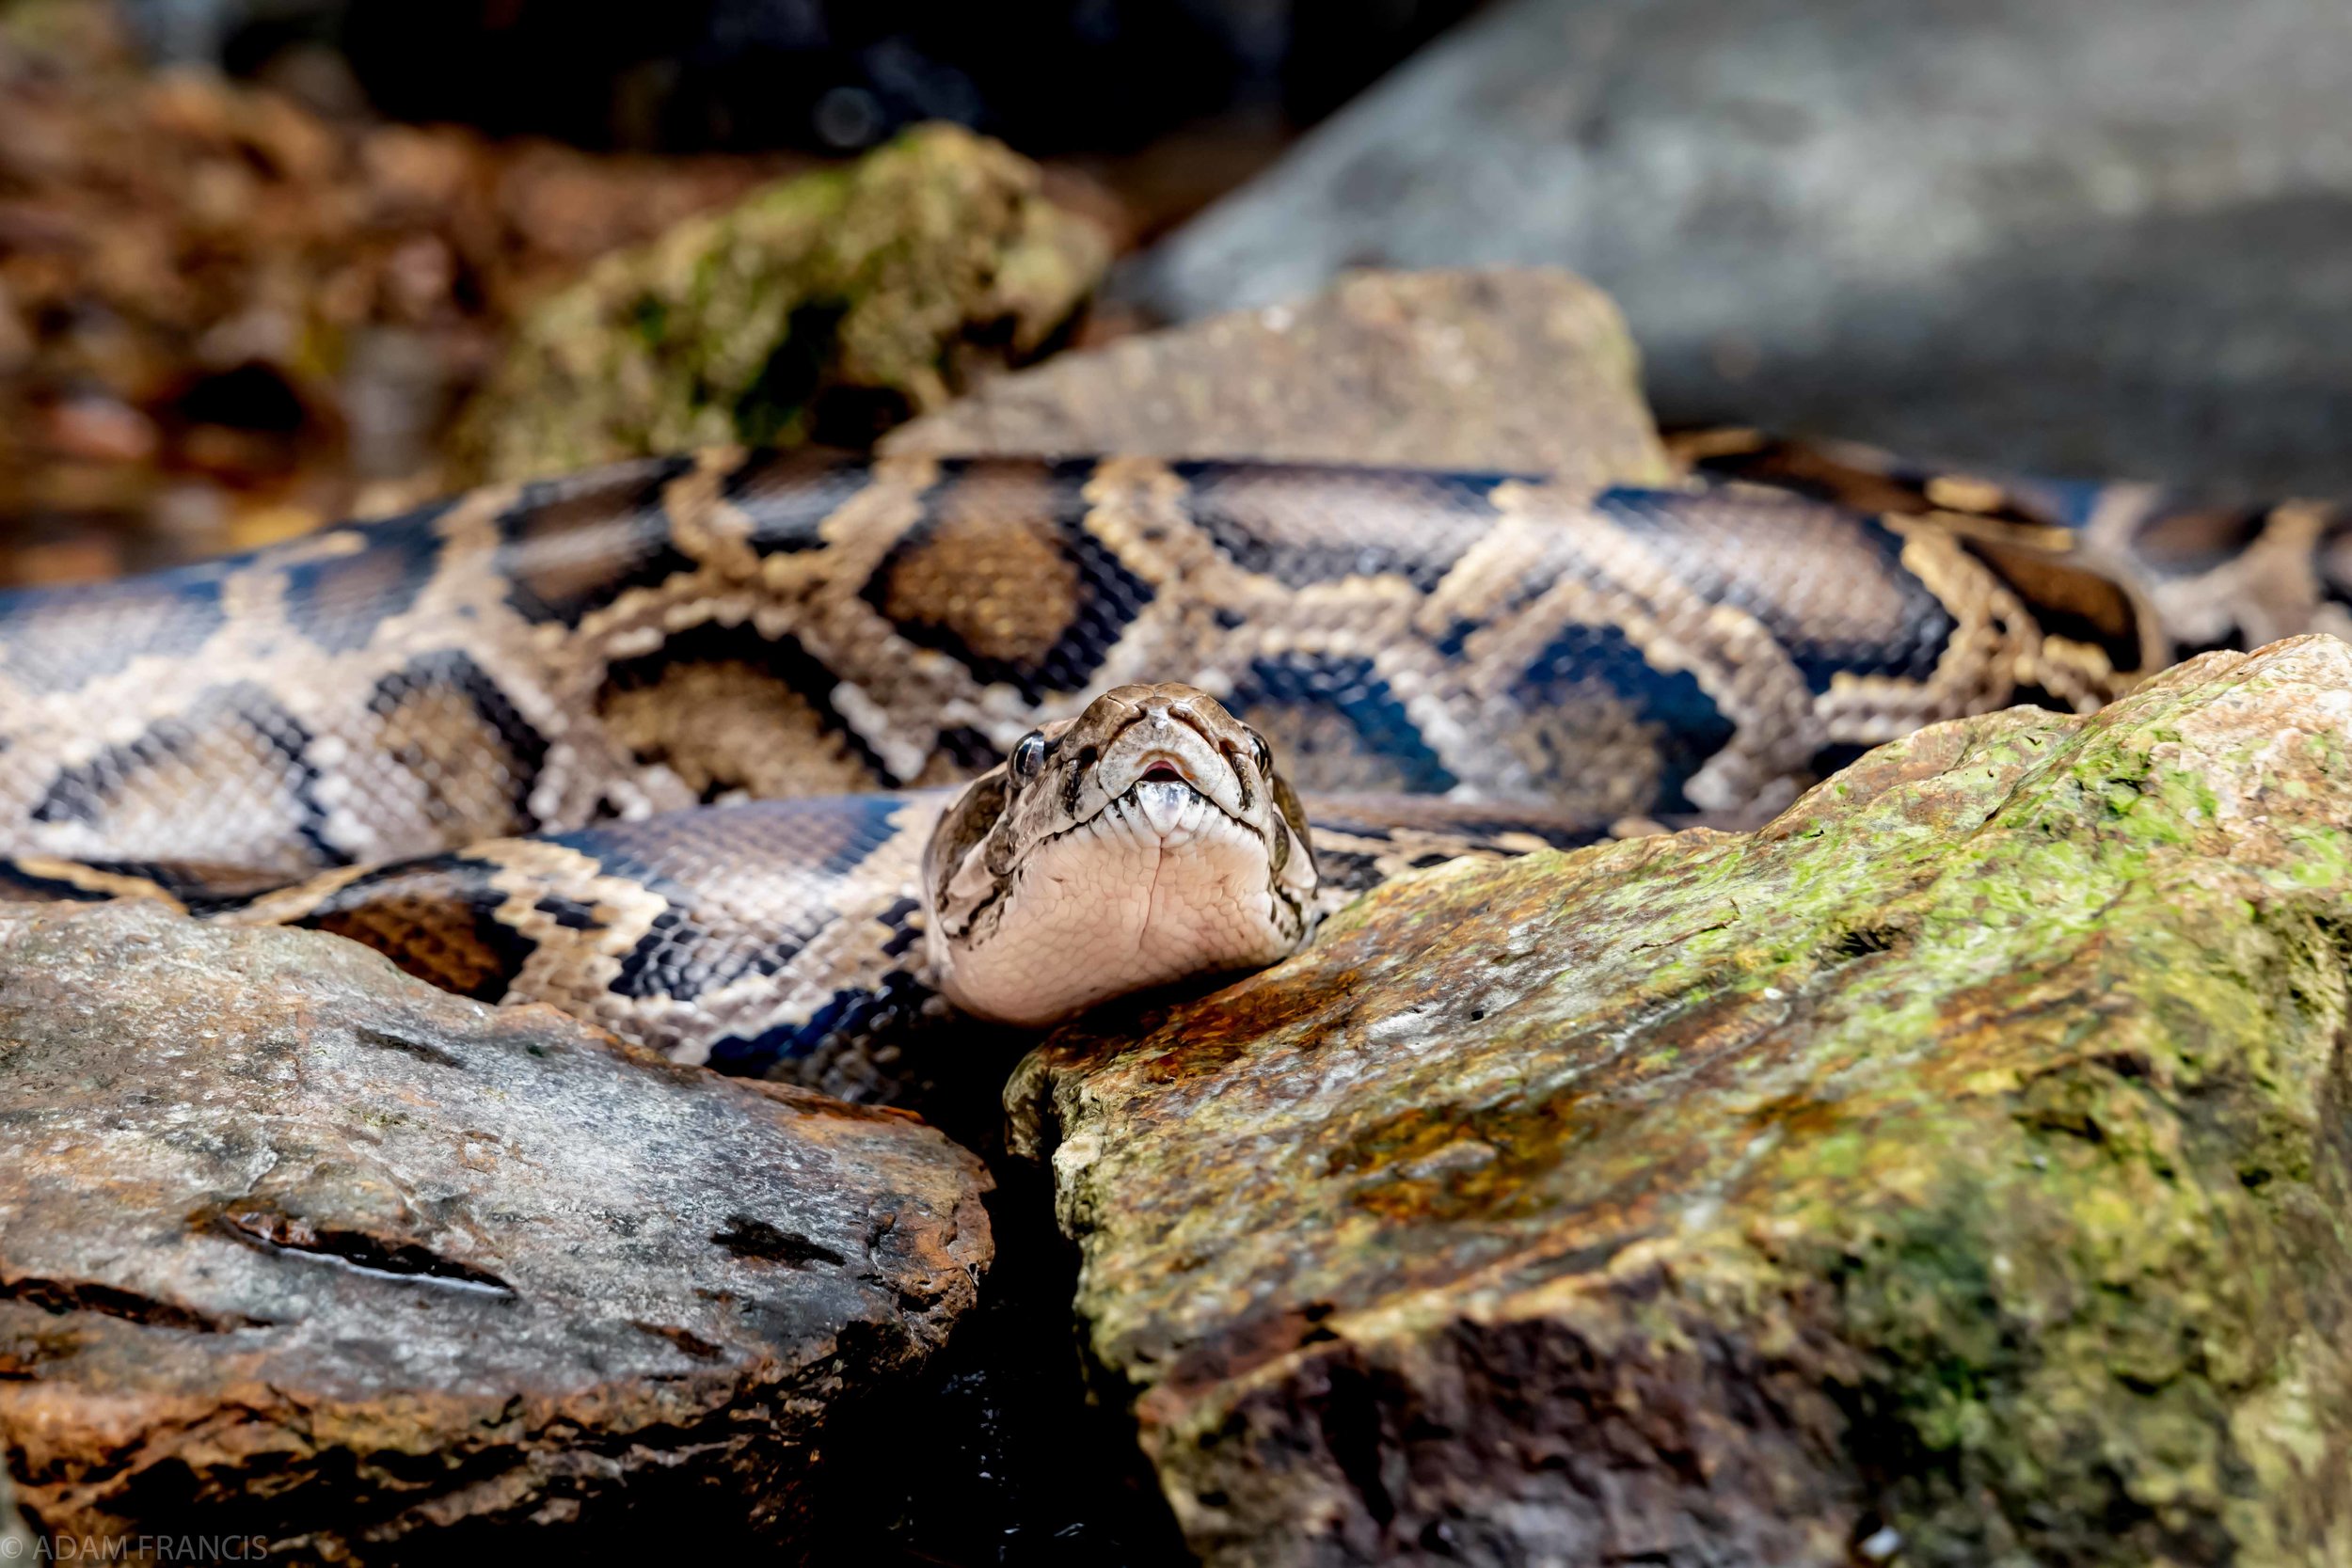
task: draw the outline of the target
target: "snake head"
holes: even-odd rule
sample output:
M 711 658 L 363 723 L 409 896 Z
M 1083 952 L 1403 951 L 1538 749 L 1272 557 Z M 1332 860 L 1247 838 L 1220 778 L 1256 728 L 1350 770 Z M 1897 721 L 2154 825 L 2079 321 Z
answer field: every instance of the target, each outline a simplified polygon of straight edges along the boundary
M 1263 737 L 1195 687 L 1126 685 L 1102 694 L 1077 718 L 1048 724 L 1020 739 L 1006 761 L 970 784 L 943 816 L 925 851 L 924 886 L 930 958 L 943 992 L 966 1013 L 1025 1027 L 1053 1023 L 1111 997 L 1200 974 L 1263 968 L 1295 951 L 1310 932 L 1317 876 L 1302 812 Z

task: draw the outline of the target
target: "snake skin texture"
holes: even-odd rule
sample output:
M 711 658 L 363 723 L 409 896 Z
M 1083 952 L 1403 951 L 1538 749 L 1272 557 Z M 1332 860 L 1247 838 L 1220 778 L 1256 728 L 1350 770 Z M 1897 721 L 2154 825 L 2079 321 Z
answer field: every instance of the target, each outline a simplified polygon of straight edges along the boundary
M 2343 520 L 2324 507 L 2204 512 L 2124 487 L 2016 486 L 1910 470 L 1874 455 L 1721 436 L 1688 452 L 1715 482 L 1586 498 L 1511 476 L 1139 459 L 896 459 L 834 467 L 726 451 L 468 494 L 401 518 L 348 526 L 251 555 L 103 587 L 0 594 L 0 891 L 18 897 L 165 895 L 220 919 L 298 922 L 366 940 L 436 983 L 492 1001 L 550 1000 L 670 1054 L 887 1099 L 905 1021 L 936 1015 L 908 890 L 944 793 L 1112 685 L 1178 679 L 1204 689 L 1268 739 L 1304 795 L 1332 895 L 1432 858 L 1583 841 L 1700 814 L 1763 815 L 1861 750 L 1931 721 L 2024 701 L 2089 709 L 2189 648 L 2341 626 Z
M 1784 441 L 1747 429 L 1693 432 L 1672 442 L 1686 466 L 1711 479 L 1765 484 L 1872 514 L 1905 515 L 1979 541 L 2009 541 L 2070 560 L 2141 596 L 2168 660 L 2222 648 L 2249 648 L 2308 631 L 2352 639 L 2352 511 L 2338 503 L 2307 499 L 2254 505 L 2217 501 L 2146 484 L 1953 473 L 1855 444 Z M 2067 611 L 2063 589 L 2036 610 L 2046 626 L 2062 626 Z

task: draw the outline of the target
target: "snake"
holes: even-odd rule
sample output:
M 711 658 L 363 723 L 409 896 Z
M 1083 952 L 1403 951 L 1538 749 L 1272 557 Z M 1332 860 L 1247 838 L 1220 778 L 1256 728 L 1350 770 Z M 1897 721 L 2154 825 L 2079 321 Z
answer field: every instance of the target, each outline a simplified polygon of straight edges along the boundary
M 2352 527 L 2329 505 L 2214 506 L 2147 487 L 1973 477 L 1849 449 L 1716 431 L 1680 442 L 1687 483 L 1590 492 L 1532 475 L 1132 456 L 831 459 L 728 448 L 486 488 L 241 555 L 99 585 L 0 593 L 0 895 L 15 900 L 158 898 L 209 921 L 308 927 L 363 942 L 432 984 L 501 1006 L 548 1002 L 666 1056 L 871 1100 L 902 1099 L 920 1053 L 972 1022 L 1032 1029 L 1122 995 L 1276 962 L 1345 900 L 1411 869 L 1703 823 L 1757 823 L 1867 749 L 1931 723 L 2023 702 L 2088 712 L 2189 652 L 2346 626 Z

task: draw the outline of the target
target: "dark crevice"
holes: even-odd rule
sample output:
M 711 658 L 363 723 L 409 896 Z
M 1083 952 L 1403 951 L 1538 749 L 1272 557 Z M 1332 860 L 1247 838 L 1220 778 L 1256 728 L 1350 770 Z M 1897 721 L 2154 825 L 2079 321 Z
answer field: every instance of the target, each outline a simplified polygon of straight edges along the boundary
M 236 1313 L 210 1313 L 118 1287 L 88 1281 L 28 1275 L 0 1280 L 0 1301 L 20 1302 L 60 1317 L 74 1312 L 88 1312 L 147 1326 L 210 1334 L 278 1326 L 273 1321 Z
M 465 1065 L 459 1058 L 433 1045 L 367 1025 L 360 1025 L 354 1029 L 355 1038 L 361 1044 L 398 1052 L 434 1065 L 463 1070 Z
M 732 411 L 738 436 L 748 445 L 764 446 L 804 429 L 835 350 L 838 327 L 849 308 L 838 300 L 805 301 L 791 312 L 785 333 L 751 385 L 737 397 Z
M 1829 950 L 1838 959 L 1852 960 L 1879 954 L 1898 951 L 1908 943 L 1911 934 L 1906 928 L 1892 927 L 1858 927 L 1843 933 Z
M 716 1244 L 739 1258 L 801 1266 L 819 1262 L 839 1268 L 848 1260 L 840 1254 L 801 1234 L 784 1231 L 767 1222 L 740 1213 L 728 1216 L 727 1227 L 709 1238 Z
M 656 1323 L 639 1320 L 628 1320 L 629 1327 L 650 1337 L 665 1340 L 691 1357 L 700 1360 L 716 1360 L 723 1354 L 721 1348 L 690 1330 L 676 1325 Z
M 320 1229 L 306 1220 L 271 1210 L 246 1209 L 221 1212 L 218 1223 L 231 1236 L 271 1251 L 311 1258 L 382 1276 L 421 1280 L 514 1296 L 514 1289 L 496 1275 L 442 1255 L 416 1242 L 389 1242 L 359 1230 Z
M 1398 1509 L 1383 1479 L 1383 1425 L 1380 1406 L 1371 1374 L 1347 1359 L 1330 1361 L 1327 1389 L 1316 1415 L 1324 1441 L 1335 1464 L 1362 1501 L 1367 1515 L 1384 1530 L 1395 1519 Z

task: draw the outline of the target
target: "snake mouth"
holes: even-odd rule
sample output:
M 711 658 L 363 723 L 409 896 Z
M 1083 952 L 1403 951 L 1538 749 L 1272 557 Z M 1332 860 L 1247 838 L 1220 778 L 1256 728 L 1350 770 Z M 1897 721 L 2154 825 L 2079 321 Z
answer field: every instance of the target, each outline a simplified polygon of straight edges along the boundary
M 1107 818 L 1141 823 L 1163 836 L 1172 835 L 1171 845 L 1187 842 L 1200 820 L 1192 814 L 1203 813 L 1247 829 L 1250 826 L 1202 773 L 1208 759 L 1188 754 L 1187 750 L 1152 748 L 1126 764 L 1105 770 L 1112 775 L 1100 781 L 1107 795 L 1104 814 L 1089 819 L 1098 825 Z M 1122 774 L 1126 784 L 1114 794 L 1107 793 Z
M 1128 787 L 1149 783 L 1180 784 L 1205 797 L 1212 793 L 1196 770 L 1197 762 L 1175 751 L 1152 750 L 1137 759 Z

